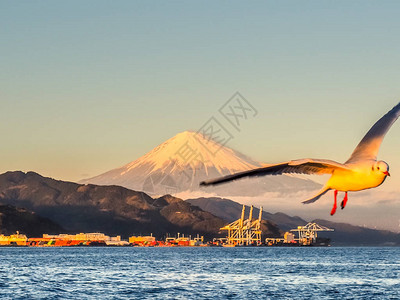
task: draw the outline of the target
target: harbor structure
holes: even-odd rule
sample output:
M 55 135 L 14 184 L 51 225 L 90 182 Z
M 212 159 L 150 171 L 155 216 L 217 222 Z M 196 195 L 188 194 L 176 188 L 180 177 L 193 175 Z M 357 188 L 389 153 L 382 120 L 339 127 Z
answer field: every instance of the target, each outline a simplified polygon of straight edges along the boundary
M 28 246 L 90 246 L 122 246 L 129 245 L 128 241 L 123 241 L 120 236 L 111 237 L 106 235 L 102 233 L 80 233 L 78 234 L 61 234 L 55 235 L 43 234 L 42 238 L 28 238 Z
M 129 237 L 129 244 L 137 246 L 155 246 L 157 243 L 156 238 L 151 235 L 152 236 L 133 236 Z
M 246 206 L 244 204 L 242 209 L 241 218 L 219 229 L 221 230 L 225 230 L 228 232 L 226 240 L 226 244 L 223 245 L 227 247 L 244 246 L 257 245 L 261 245 L 261 237 L 262 233 L 261 229 L 262 207 L 260 209 L 258 219 L 253 220 L 253 204 L 250 208 L 249 217 L 245 220 L 245 210 Z
M 319 225 L 316 223 L 311 222 L 303 226 L 299 226 L 295 229 L 291 229 L 291 230 L 285 233 L 283 238 L 266 238 L 266 245 L 271 246 L 281 245 L 284 246 L 292 245 L 297 246 L 310 246 L 314 245 L 327 246 L 329 245 L 329 239 L 324 239 L 322 242 L 318 241 L 318 232 L 327 231 L 334 231 L 334 229 L 331 229 L 324 226 Z M 295 233 L 297 233 L 297 238 L 295 234 Z
M 205 246 L 204 241 L 204 237 L 199 235 L 196 236 L 198 237 L 192 238 L 192 235 L 186 236 L 183 234 L 178 233 L 178 237 L 167 237 L 165 241 L 165 245 L 168 246 Z
M 0 237 L 0 246 L 26 246 L 27 244 L 28 239 L 26 235 L 18 233 L 20 232 L 18 231 L 14 234 L 8 236 L 1 234 Z
M 63 234 L 53 235 L 45 234 L 40 238 L 29 238 L 25 235 L 18 232 L 12 235 L 7 236 L 0 234 L 0 246 L 33 246 L 46 247 L 53 246 L 57 247 L 68 246 L 139 246 L 147 247 L 160 246 L 174 247 L 175 246 L 222 246 L 226 247 L 247 246 L 258 246 L 262 245 L 261 238 L 262 232 L 261 228 L 262 212 L 262 206 L 257 219 L 253 219 L 253 206 L 251 206 L 248 218 L 245 218 L 246 205 L 243 205 L 241 218 L 219 229 L 228 231 L 227 237 L 223 238 L 214 238 L 213 242 L 204 243 L 204 237 L 198 235 L 194 238 L 178 233 L 177 237 L 172 237 L 168 235 L 165 241 L 158 241 L 154 236 L 130 236 L 129 241 L 121 240 L 121 236 L 111 237 L 99 232 L 95 233 Z M 332 229 L 311 222 L 303 226 L 299 226 L 286 232 L 282 238 L 267 238 L 264 245 L 271 246 L 329 246 L 330 239 L 317 237 L 321 231 L 335 231 Z
M 318 236 L 318 232 L 325 231 L 334 231 L 334 229 L 331 229 L 324 226 L 319 225 L 315 223 L 310 222 L 304 226 L 299 226 L 295 229 L 289 230 L 292 232 L 297 232 L 298 236 L 298 240 L 300 244 L 307 245 L 316 244 Z
M 42 247 L 58 247 L 81 246 L 140 246 L 144 247 L 163 246 L 207 246 L 209 245 L 204 243 L 204 237 L 198 234 L 194 239 L 191 235 L 187 236 L 178 233 L 178 237 L 167 237 L 165 241 L 163 240 L 158 241 L 154 236 L 130 236 L 129 241 L 125 240 L 122 240 L 120 236 L 111 237 L 102 233 L 89 233 L 67 234 L 59 234 L 55 235 L 51 234 L 43 234 L 42 237 L 32 238 L 28 238 L 26 235 L 18 233 L 8 236 L 0 234 L 0 246 L 19 246 Z

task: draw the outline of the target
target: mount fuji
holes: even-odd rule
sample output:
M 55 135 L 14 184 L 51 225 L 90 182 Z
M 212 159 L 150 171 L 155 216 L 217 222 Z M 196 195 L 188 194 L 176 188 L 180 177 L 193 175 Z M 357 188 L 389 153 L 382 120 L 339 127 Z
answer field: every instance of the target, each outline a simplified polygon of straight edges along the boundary
M 309 191 L 317 189 L 321 186 L 311 180 L 289 175 L 274 176 L 241 180 L 232 185 L 224 185 L 213 187 L 199 187 L 199 182 L 208 179 L 260 167 L 265 165 L 221 144 L 207 136 L 193 131 L 186 131 L 180 133 L 161 144 L 143 156 L 123 166 L 99 175 L 92 178 L 81 180 L 80 183 L 103 185 L 118 185 L 135 190 L 143 191 L 151 195 L 177 194 L 188 191 L 188 196 L 194 192 L 218 196 L 260 196 L 267 192 L 288 193 L 302 191 Z

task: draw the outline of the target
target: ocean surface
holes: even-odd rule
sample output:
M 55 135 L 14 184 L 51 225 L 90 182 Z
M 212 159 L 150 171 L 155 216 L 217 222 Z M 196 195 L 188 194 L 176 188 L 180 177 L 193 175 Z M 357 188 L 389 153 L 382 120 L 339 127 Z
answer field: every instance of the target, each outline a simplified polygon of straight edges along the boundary
M 400 299 L 400 248 L 342 248 L 336 247 L 322 248 L 227 248 L 88 248 L 0 248 L 0 299 L 245 299 Z

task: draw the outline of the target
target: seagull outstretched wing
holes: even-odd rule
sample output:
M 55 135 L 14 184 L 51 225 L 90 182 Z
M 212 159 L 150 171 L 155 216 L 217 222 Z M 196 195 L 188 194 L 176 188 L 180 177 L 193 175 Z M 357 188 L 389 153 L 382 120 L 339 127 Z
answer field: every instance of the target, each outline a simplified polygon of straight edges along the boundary
M 238 179 L 246 177 L 255 177 L 269 175 L 280 175 L 286 173 L 309 174 L 331 174 L 334 170 L 339 169 L 343 170 L 352 171 L 348 167 L 344 165 L 331 160 L 315 159 L 300 159 L 272 165 L 247 171 L 241 172 L 235 174 L 229 175 L 215 179 L 204 181 L 200 183 L 201 186 L 214 185 Z
M 353 152 L 351 156 L 346 163 L 353 163 L 362 160 L 376 160 L 379 149 L 385 135 L 392 125 L 397 119 L 400 115 L 400 102 L 392 109 L 374 124 L 364 137 L 360 142 Z

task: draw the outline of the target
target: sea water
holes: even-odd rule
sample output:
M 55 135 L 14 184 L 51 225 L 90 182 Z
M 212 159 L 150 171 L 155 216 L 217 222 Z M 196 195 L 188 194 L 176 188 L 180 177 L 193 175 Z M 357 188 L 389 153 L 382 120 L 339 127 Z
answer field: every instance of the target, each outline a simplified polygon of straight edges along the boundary
M 298 248 L 150 248 L 129 247 L 124 248 L 80 247 L 76 248 L 0 248 L 0 299 L 245 299 L 400 299 L 400 248 L 314 248 L 310 247 Z

